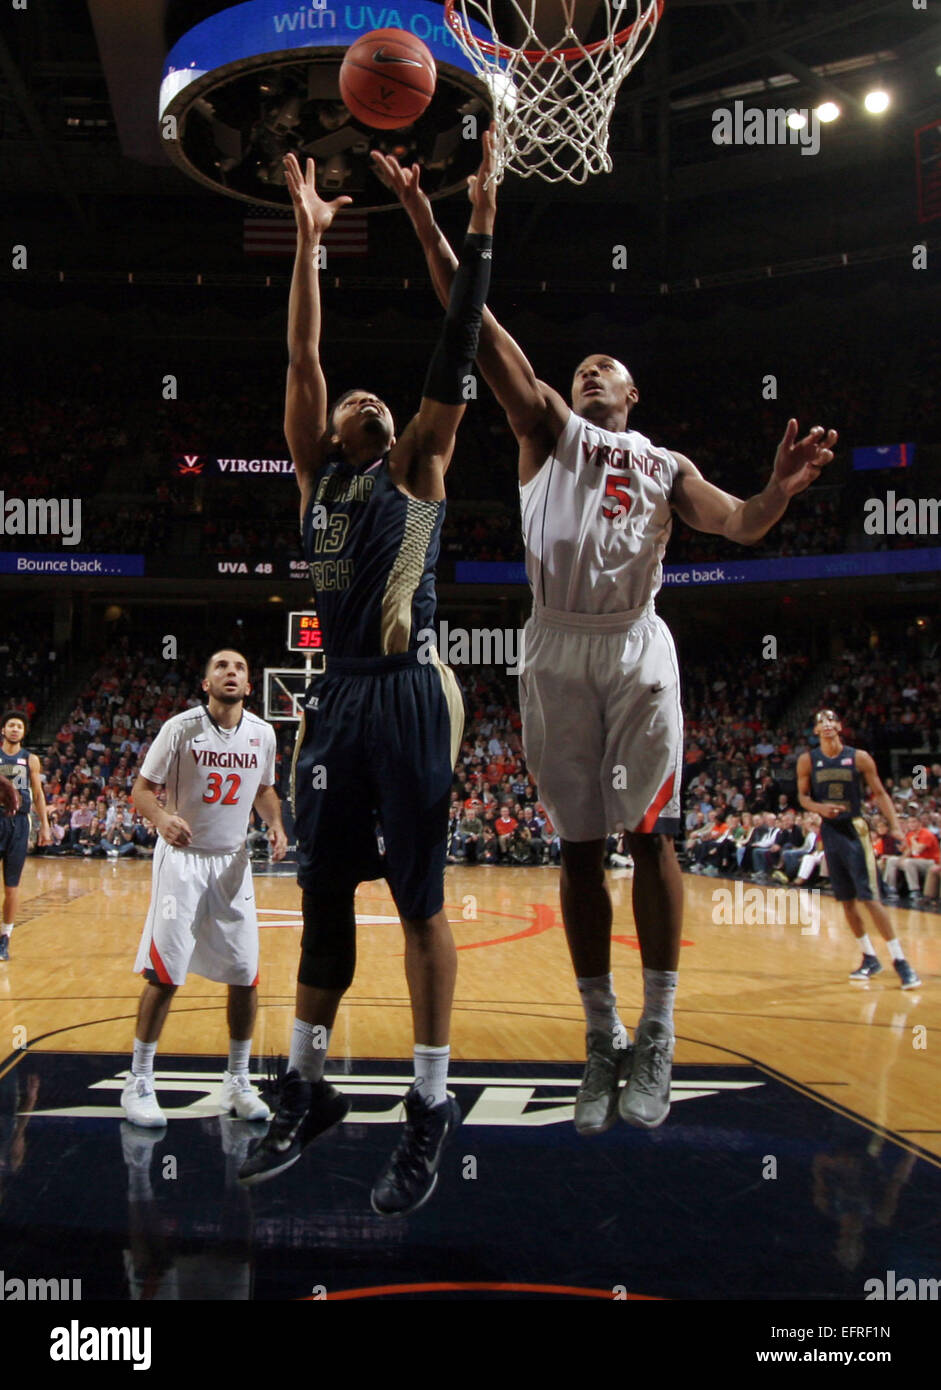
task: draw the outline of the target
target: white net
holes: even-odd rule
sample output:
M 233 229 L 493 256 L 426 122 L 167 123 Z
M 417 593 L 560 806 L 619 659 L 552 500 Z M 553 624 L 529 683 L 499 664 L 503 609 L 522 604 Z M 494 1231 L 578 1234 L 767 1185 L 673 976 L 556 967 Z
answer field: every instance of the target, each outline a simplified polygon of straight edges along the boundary
M 525 178 L 535 175 L 549 182 L 584 183 L 590 175 L 612 171 L 608 147 L 609 124 L 620 85 L 651 43 L 664 0 L 598 0 L 591 32 L 604 31 L 600 39 L 577 31 L 579 0 L 558 0 L 564 33 L 550 43 L 539 37 L 540 17 L 545 31 L 545 7 L 540 0 L 506 0 L 498 16 L 496 0 L 447 0 L 446 16 L 455 38 L 492 95 L 496 136 L 496 178 L 499 183 L 508 169 Z M 513 47 L 506 42 L 508 8 L 512 18 Z M 479 37 L 481 26 L 493 36 L 492 43 Z

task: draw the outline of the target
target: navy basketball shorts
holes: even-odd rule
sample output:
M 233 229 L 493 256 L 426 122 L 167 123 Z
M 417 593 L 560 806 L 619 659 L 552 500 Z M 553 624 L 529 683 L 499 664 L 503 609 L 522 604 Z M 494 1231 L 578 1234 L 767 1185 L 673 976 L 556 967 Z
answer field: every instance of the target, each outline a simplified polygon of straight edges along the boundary
M 326 674 L 315 677 L 308 688 L 295 751 L 292 782 L 298 858 L 298 883 L 305 891 L 350 892 L 361 882 L 385 877 L 401 917 L 429 918 L 443 907 L 450 788 L 464 726 L 463 700 L 454 674 L 436 659 L 421 663 L 414 652 L 375 659 L 329 659 Z
M 0 816 L 0 859 L 2 863 L 4 885 L 9 888 L 18 886 L 26 859 L 29 837 L 29 814 L 18 813 L 12 816 Z
M 867 822 L 860 817 L 841 823 L 840 830 L 827 820 L 822 822 L 822 838 L 828 872 L 835 898 L 839 901 L 880 901 L 877 869 Z

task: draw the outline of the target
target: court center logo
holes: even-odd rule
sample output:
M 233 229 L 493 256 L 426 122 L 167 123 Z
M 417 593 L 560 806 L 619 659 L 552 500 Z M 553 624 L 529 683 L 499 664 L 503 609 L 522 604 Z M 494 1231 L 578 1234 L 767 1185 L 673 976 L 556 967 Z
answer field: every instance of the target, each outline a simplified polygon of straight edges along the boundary
M 712 138 L 714 145 L 760 146 L 801 145 L 801 155 L 816 155 L 820 149 L 820 118 L 814 109 L 746 107 L 741 100 L 736 100 L 731 108 L 716 108 L 712 114 L 713 127 Z

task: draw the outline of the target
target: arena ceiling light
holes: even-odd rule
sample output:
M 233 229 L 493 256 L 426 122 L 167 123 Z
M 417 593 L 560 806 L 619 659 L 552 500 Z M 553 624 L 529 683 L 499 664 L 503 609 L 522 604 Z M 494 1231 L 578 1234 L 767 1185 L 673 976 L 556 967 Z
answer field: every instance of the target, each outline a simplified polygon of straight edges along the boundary
M 797 111 L 791 111 L 787 117 L 787 124 L 790 129 L 797 130 L 803 129 L 807 124 L 807 119 L 805 115 Z
M 890 97 L 888 92 L 880 88 L 871 90 L 867 93 L 864 99 L 864 105 L 866 110 L 872 114 L 881 114 L 887 110 L 890 104 Z
M 422 184 L 431 199 L 461 190 L 480 159 L 479 133 L 488 124 L 493 100 L 445 24 L 442 6 L 426 0 L 398 0 L 394 11 L 353 5 L 327 7 L 326 0 L 292 8 L 280 0 L 248 0 L 210 16 L 182 35 L 164 61 L 158 108 L 159 129 L 170 157 L 191 177 L 231 198 L 284 210 L 292 205 L 284 182 L 283 157 L 290 152 L 317 160 L 319 184 L 326 192 L 341 188 L 354 196 L 357 213 L 397 206 L 397 200 L 374 175 L 370 152 L 375 149 L 423 166 Z M 340 100 L 338 74 L 345 51 L 364 33 L 384 25 L 400 27 L 420 38 L 432 52 L 438 73 L 437 89 L 425 113 L 403 130 L 378 130 L 358 123 Z
M 830 101 L 826 101 L 816 108 L 816 114 L 821 121 L 825 123 L 829 123 L 837 119 L 841 114 L 841 108 L 834 102 Z

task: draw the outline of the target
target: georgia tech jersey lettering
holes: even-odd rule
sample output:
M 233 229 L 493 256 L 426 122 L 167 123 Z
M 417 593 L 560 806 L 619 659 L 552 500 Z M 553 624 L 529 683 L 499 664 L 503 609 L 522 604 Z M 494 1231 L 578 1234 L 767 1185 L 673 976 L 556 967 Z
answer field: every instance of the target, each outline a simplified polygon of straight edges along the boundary
M 537 603 L 552 609 L 597 615 L 641 608 L 658 592 L 662 582 L 662 559 L 672 526 L 670 498 L 678 467 L 674 456 L 636 432 L 611 433 L 572 413 L 552 452 L 535 477 L 520 488 L 527 573 Z
M 0 774 L 6 777 L 17 789 L 20 799 L 18 814 L 28 814 L 31 806 L 31 788 L 29 772 L 29 752 L 21 746 L 20 753 L 8 755 L 0 749 Z
M 434 567 L 438 556 L 445 503 L 410 498 L 392 482 L 386 456 L 358 473 L 342 460 L 331 459 L 320 473 L 301 526 L 304 555 L 309 565 L 327 657 L 374 658 L 418 649 L 417 633 L 433 624 L 436 605 Z
M 862 815 L 862 797 L 861 776 L 855 767 L 855 749 L 843 745 L 836 757 L 825 757 L 819 748 L 811 752 L 811 776 L 812 798 L 818 802 L 836 804 L 842 808 L 840 815 L 830 820 L 823 820 L 823 827 L 833 826 L 834 821 L 849 822 Z
M 224 731 L 213 721 L 205 707 L 201 706 L 172 717 L 163 725 L 146 756 L 140 773 L 146 780 L 167 786 L 167 810 L 184 818 L 192 832 L 191 849 L 214 854 L 231 853 L 241 847 L 246 836 L 253 803 L 260 787 L 274 785 L 276 741 L 272 726 L 246 711 L 237 727 Z

